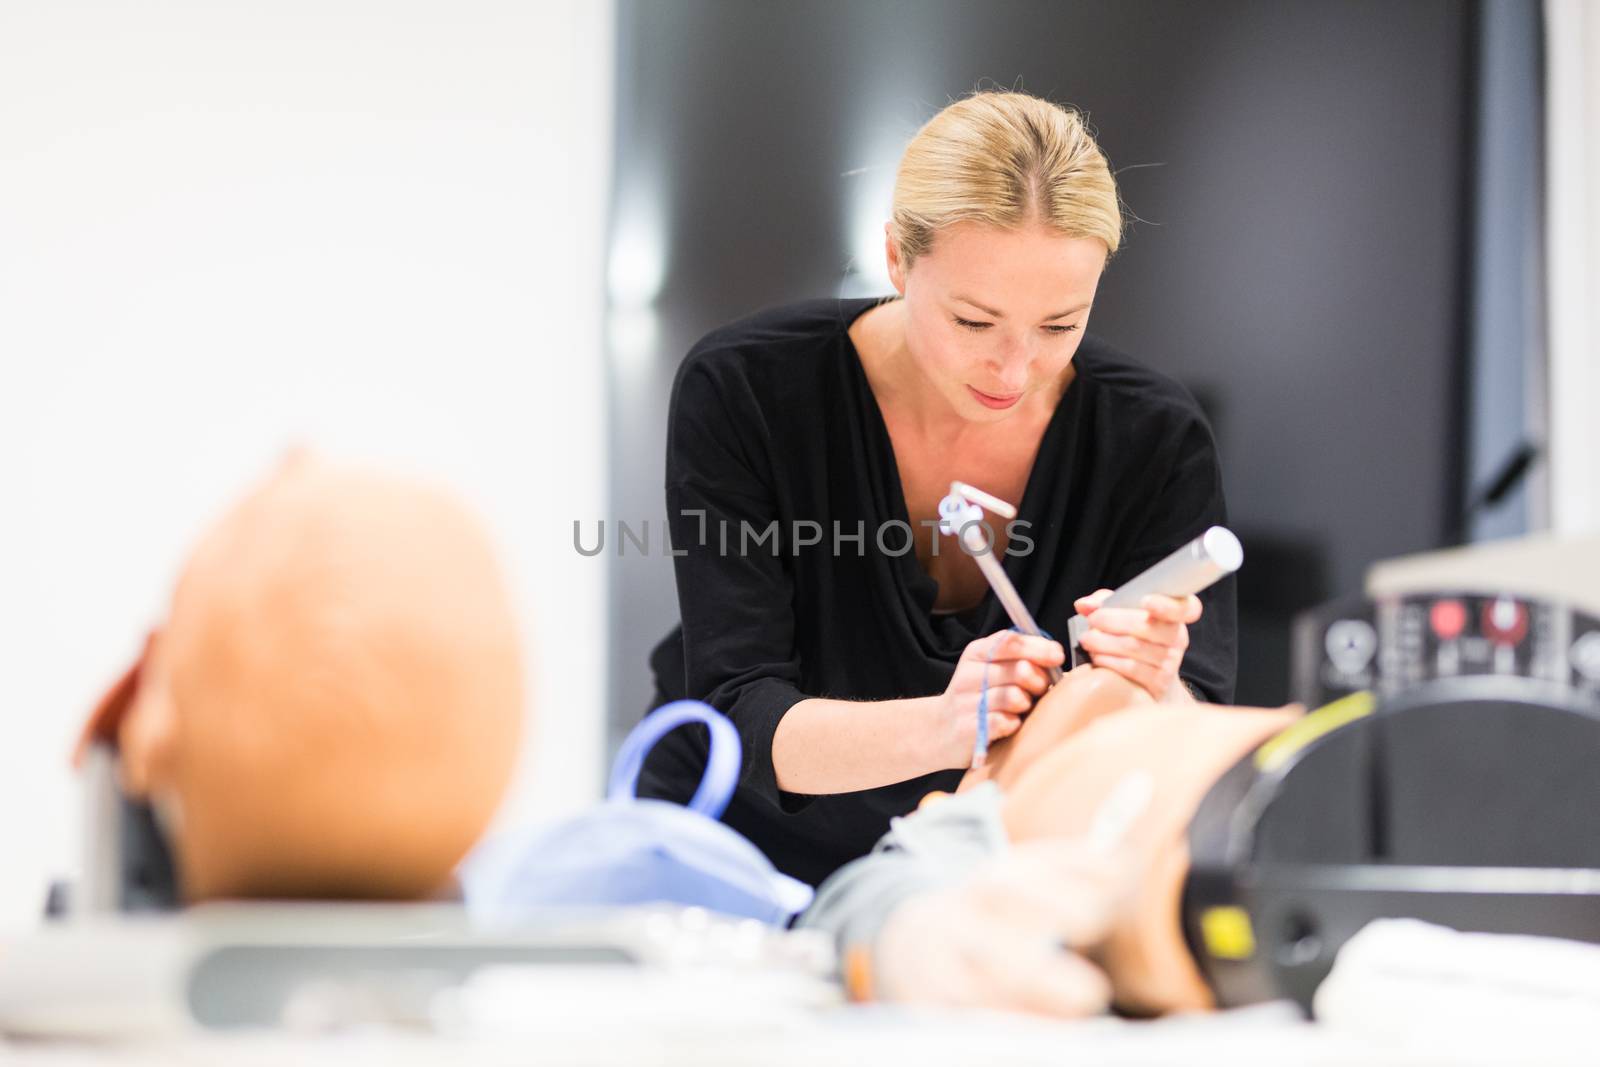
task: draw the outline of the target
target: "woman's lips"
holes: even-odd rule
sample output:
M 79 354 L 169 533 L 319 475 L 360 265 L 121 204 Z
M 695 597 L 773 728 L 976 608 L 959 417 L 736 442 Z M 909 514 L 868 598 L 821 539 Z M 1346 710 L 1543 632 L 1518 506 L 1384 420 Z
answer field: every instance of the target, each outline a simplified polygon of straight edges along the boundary
M 1022 395 L 1021 393 L 1005 396 L 986 393 L 970 386 L 966 386 L 980 402 L 991 409 L 1005 409 L 1011 407 L 1019 401 Z

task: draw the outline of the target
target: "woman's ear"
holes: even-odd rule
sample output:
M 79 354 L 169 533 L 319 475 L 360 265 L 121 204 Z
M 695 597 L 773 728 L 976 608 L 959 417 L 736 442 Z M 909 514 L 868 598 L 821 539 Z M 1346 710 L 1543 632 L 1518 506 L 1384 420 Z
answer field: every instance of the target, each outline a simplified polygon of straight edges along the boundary
M 896 291 L 903 297 L 905 293 L 905 269 L 901 259 L 899 246 L 895 232 L 894 223 L 891 221 L 884 224 L 885 240 L 885 256 L 889 278 Z

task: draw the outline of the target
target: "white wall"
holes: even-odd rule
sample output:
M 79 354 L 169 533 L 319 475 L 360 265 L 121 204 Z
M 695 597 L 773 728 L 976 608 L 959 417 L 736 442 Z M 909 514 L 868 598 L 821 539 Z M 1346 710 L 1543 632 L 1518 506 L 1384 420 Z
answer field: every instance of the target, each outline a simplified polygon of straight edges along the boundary
M 1600 420 L 1595 416 L 1600 399 L 1600 7 L 1588 0 L 1547 0 L 1545 7 L 1547 83 L 1547 231 L 1549 307 L 1549 386 L 1551 445 L 1550 507 L 1552 529 L 1563 534 L 1600 532 Z
M 65 765 L 71 739 L 90 702 L 123 667 L 160 611 L 187 544 L 291 442 L 308 442 L 334 454 L 380 460 L 454 484 L 482 510 L 497 535 L 524 613 L 541 722 L 508 811 L 521 818 L 549 815 L 597 796 L 602 758 L 604 560 L 582 560 L 571 548 L 571 518 L 600 516 L 604 498 L 600 251 L 609 162 L 613 49 L 610 4 L 583 0 L 92 3 L 86 0 L 19 0 L 0 6 L 0 930 L 33 921 L 47 876 L 69 872 L 76 859 L 76 791 Z

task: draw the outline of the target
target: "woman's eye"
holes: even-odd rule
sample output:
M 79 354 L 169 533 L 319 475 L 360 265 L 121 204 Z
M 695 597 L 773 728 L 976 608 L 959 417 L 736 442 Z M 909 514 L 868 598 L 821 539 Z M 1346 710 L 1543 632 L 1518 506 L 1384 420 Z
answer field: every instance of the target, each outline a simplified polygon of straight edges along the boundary
M 1075 331 L 1078 327 L 1075 325 L 1057 325 L 1053 324 L 1045 327 L 1046 331 L 1053 334 L 1066 334 Z
M 956 315 L 955 322 L 962 327 L 974 331 L 981 331 L 989 328 L 992 324 L 988 322 L 969 320 Z

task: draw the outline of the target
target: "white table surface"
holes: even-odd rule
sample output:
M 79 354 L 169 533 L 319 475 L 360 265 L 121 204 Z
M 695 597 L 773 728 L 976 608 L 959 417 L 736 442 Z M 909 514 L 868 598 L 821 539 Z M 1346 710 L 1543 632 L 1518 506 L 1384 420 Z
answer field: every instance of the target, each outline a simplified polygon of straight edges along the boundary
M 373 1027 L 320 1035 L 271 1032 L 196 1033 L 163 1038 L 112 1042 L 0 1041 L 0 1063 L 24 1065 L 129 1064 L 191 1065 L 323 1064 L 353 1067 L 364 1064 L 526 1065 L 533 1064 L 714 1067 L 739 1065 L 930 1064 L 1143 1064 L 1400 1065 L 1600 1062 L 1596 1047 L 1560 1049 L 1531 1046 L 1508 1029 L 1496 1039 L 1397 1039 L 1337 1031 L 1302 1021 L 1287 1004 L 1146 1023 L 1106 1018 L 1069 1022 L 973 1013 L 910 1013 L 894 1009 L 849 1007 L 756 1022 L 685 1020 L 675 1026 L 637 1025 L 622 1006 L 606 1026 L 594 1027 L 578 1021 L 550 1032 L 505 1025 L 452 1034 Z

